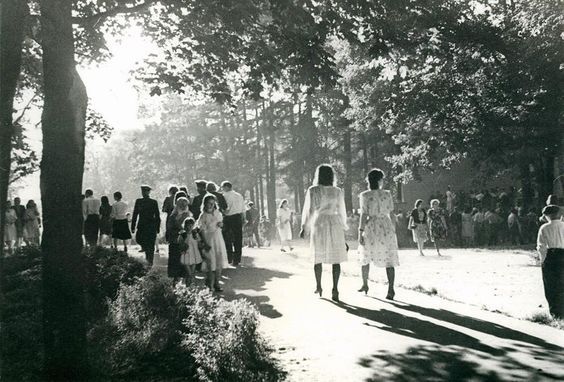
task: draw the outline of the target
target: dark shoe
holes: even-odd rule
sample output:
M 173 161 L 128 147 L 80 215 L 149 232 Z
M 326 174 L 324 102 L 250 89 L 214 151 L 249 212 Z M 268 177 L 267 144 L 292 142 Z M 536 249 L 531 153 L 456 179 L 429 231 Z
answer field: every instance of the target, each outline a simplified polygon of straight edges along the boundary
M 368 285 L 364 285 L 357 291 L 360 292 L 365 292 L 366 295 L 369 289 Z
M 322 297 L 322 289 L 323 288 L 319 287 L 313 292 L 319 294 L 319 297 Z
M 395 292 L 393 290 L 392 292 L 388 292 L 388 293 L 385 298 L 389 300 L 393 300 L 395 296 Z
M 290 247 L 290 251 L 293 251 L 295 249 L 292 247 Z
M 336 302 L 340 302 L 339 298 L 339 294 L 338 290 L 334 289 L 332 291 L 332 295 L 331 299 Z
M 282 248 L 279 250 L 282 252 L 286 252 L 286 250 Z
M 214 285 L 214 290 L 217 292 L 223 292 L 223 288 L 220 287 L 222 286 L 217 285 L 215 287 Z

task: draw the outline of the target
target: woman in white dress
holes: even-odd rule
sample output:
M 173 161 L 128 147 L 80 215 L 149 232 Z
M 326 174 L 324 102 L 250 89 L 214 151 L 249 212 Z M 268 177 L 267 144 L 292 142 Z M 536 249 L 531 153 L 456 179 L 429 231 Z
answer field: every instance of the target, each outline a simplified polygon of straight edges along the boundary
M 388 280 L 388 292 L 385 298 L 392 300 L 395 294 L 394 287 L 395 267 L 399 265 L 396 229 L 396 217 L 393 212 L 394 206 L 391 191 L 382 189 L 384 174 L 380 169 L 373 169 L 368 173 L 367 180 L 370 189 L 359 194 L 361 215 L 359 229 L 359 251 L 363 284 L 359 291 L 367 293 L 369 289 L 368 282 L 370 263 L 376 266 L 385 268 Z
M 285 198 L 279 205 L 277 226 L 280 238 L 281 244 L 281 252 L 287 252 L 284 248 L 285 244 L 288 246 L 290 251 L 294 250 L 290 242 L 292 239 L 292 226 L 291 228 L 292 212 L 288 206 L 288 202 Z
M 16 221 L 18 220 L 17 215 L 15 210 L 11 208 L 11 202 L 7 200 L 6 205 L 4 235 L 4 241 L 8 247 L 8 252 L 6 253 L 13 254 L 13 245 L 17 238 L 17 234 Z
M 322 263 L 332 264 L 333 285 L 332 294 L 332 300 L 339 301 L 338 284 L 340 273 L 340 263 L 347 261 L 347 250 L 345 240 L 345 232 L 347 228 L 344 195 L 341 189 L 334 186 L 335 180 L 333 168 L 329 165 L 323 164 L 317 167 L 313 186 L 308 189 L 305 198 L 302 215 L 302 226 L 300 237 L 304 237 L 306 233 L 310 235 L 310 252 L 314 259 L 314 270 L 316 281 L 316 288 L 315 293 L 322 295 L 321 279 L 322 271 Z

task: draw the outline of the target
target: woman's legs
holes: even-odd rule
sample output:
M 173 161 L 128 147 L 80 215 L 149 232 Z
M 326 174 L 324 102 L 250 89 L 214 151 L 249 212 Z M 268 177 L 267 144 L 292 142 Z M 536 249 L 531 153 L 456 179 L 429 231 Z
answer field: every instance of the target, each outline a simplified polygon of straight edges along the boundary
M 393 298 L 395 294 L 394 288 L 395 276 L 395 268 L 393 267 L 387 267 L 386 269 L 386 273 L 388 280 L 388 292 L 386 298 L 389 299 L 393 299 Z
M 222 289 L 219 283 L 220 279 L 221 279 L 222 269 L 218 268 L 215 272 L 215 280 L 213 286 L 216 291 L 222 291 Z
M 360 289 L 367 289 L 368 285 L 368 283 L 367 285 L 370 268 L 370 264 L 366 264 L 366 265 L 361 266 L 361 272 L 363 284 L 363 287 Z
M 441 256 L 440 251 L 439 244 L 439 240 L 435 240 L 434 243 L 435 247 L 437 251 L 438 256 Z
M 417 247 L 418 245 L 419 252 L 421 256 L 424 256 L 423 250 L 424 246 L 424 240 L 420 238 L 418 238 L 417 243 Z
M 113 241 L 113 249 L 117 250 L 118 244 L 118 239 L 114 238 Z M 124 242 L 125 244 L 125 241 Z
M 332 300 L 337 302 L 339 301 L 338 290 L 338 284 L 340 276 L 341 269 L 340 264 L 333 264 L 332 267 L 333 284 L 332 295 Z
M 322 263 L 319 263 L 314 265 L 314 271 L 316 283 L 316 289 L 315 293 L 319 293 L 321 297 L 322 286 L 321 288 Z

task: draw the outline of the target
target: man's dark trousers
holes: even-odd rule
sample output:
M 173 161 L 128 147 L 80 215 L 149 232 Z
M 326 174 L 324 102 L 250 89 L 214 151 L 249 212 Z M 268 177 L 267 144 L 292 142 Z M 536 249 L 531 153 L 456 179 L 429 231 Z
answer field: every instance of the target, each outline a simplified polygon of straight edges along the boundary
M 234 265 L 238 265 L 241 261 L 242 253 L 242 218 L 241 214 L 233 214 L 235 215 L 225 216 L 223 221 L 224 223 L 224 231 L 225 233 L 224 238 L 226 246 L 228 261 Z

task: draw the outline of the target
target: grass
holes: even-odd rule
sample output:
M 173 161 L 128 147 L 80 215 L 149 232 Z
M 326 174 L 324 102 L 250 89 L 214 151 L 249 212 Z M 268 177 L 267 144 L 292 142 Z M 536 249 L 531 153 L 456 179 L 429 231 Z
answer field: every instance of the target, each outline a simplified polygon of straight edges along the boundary
M 549 326 L 553 327 L 557 329 L 564 330 L 564 320 L 555 318 L 547 312 L 535 312 L 530 316 L 526 318 L 526 320 L 540 324 Z

